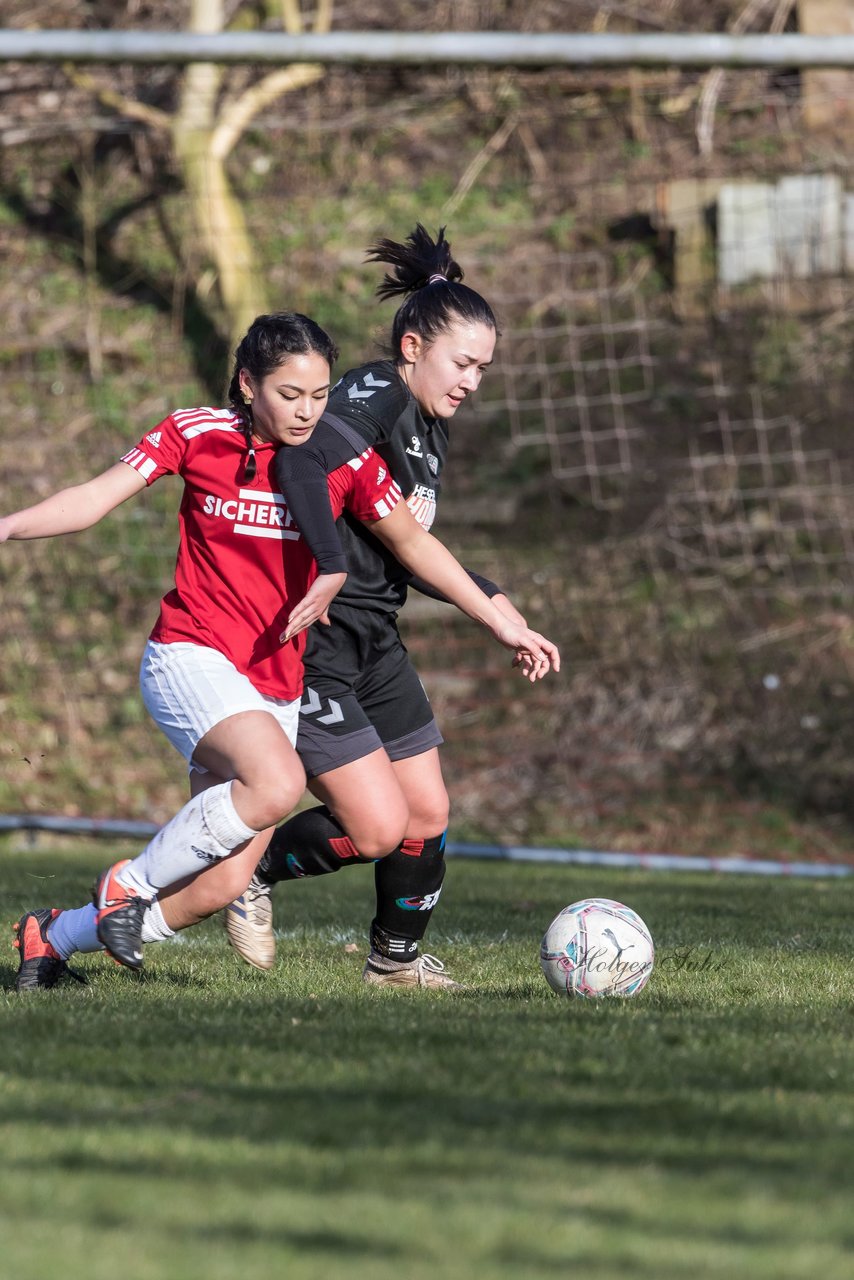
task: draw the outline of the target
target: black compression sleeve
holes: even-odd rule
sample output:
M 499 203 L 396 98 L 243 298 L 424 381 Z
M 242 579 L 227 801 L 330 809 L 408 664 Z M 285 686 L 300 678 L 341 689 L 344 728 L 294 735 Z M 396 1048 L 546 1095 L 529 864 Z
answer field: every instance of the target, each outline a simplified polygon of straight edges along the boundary
M 347 562 L 338 533 L 329 497 L 328 474 L 324 458 L 303 446 L 284 447 L 277 453 L 275 469 L 277 482 L 285 498 L 288 508 L 314 557 L 320 574 L 347 572 Z
M 502 589 L 494 583 L 473 571 L 466 569 L 467 574 L 475 583 L 490 599 L 499 594 L 505 594 Z M 429 597 L 447 603 L 451 603 L 446 596 L 419 578 L 413 576 L 408 584 L 420 593 Z

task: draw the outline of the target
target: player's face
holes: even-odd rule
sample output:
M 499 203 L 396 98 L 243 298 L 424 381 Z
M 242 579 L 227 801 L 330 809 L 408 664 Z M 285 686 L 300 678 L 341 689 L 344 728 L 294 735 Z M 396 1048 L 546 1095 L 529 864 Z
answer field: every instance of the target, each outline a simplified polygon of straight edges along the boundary
M 451 418 L 468 395 L 477 390 L 484 372 L 492 362 L 496 338 L 495 330 L 485 324 L 460 321 L 426 346 L 418 334 L 406 333 L 401 344 L 402 362 L 399 366 L 402 376 L 427 417 Z
M 290 356 L 260 382 L 243 370 L 240 375 L 241 390 L 252 399 L 253 429 L 255 435 L 266 442 L 293 445 L 303 443 L 309 438 L 326 406 L 330 384 L 330 368 L 326 359 L 317 352 Z

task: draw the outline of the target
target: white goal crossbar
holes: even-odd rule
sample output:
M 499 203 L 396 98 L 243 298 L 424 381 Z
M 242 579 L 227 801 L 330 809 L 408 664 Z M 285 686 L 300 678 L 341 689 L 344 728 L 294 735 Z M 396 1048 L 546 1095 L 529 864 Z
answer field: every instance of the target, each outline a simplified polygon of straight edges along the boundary
M 402 33 L 396 32 L 342 32 L 296 35 L 274 32 L 228 32 L 213 34 L 165 31 L 121 30 L 42 30 L 0 29 L 0 61 L 63 61 L 79 63 L 304 63 L 441 65 L 564 66 L 579 68 L 616 66 L 749 67 L 854 67 L 854 36 L 695 34 L 595 34 L 487 32 Z

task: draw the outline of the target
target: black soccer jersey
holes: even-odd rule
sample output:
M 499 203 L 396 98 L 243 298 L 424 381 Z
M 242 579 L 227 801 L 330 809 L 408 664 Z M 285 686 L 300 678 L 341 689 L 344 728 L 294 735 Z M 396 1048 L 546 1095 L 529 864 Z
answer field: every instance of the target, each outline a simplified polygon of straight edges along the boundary
M 321 572 L 347 571 L 348 577 L 336 599 L 352 607 L 395 612 L 403 605 L 412 576 L 361 523 L 345 514 L 337 523 L 337 540 L 328 501 L 326 475 L 369 445 L 386 462 L 416 520 L 428 531 L 434 521 L 442 471 L 448 451 L 448 426 L 443 419 L 426 419 L 390 359 L 366 364 L 345 373 L 332 390 L 326 410 L 312 436 L 304 445 L 280 449 L 276 469 L 277 479 L 291 511 L 317 559 Z M 481 588 L 493 596 L 500 588 L 472 573 Z

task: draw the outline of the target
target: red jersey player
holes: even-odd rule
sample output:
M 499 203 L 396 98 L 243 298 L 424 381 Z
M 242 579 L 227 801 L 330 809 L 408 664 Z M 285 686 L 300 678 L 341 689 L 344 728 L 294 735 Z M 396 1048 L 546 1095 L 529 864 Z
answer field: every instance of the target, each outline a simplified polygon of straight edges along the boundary
M 144 919 L 151 915 L 150 936 L 159 937 L 157 892 L 227 857 L 235 858 L 235 873 L 246 885 L 275 824 L 293 808 L 305 785 L 305 774 L 294 749 L 301 688 L 301 654 L 305 628 L 321 615 L 346 574 L 325 575 L 309 587 L 316 565 L 271 480 L 271 467 L 278 446 L 306 441 L 325 407 L 335 349 L 325 332 L 303 315 L 259 316 L 238 347 L 228 409 L 175 410 L 107 472 L 0 520 L 0 541 L 54 536 L 87 528 L 161 475 L 179 474 L 184 481 L 175 587 L 167 595 L 144 652 L 140 676 L 144 701 L 156 722 L 190 764 L 193 797 L 160 831 L 137 858 L 108 868 L 97 880 L 94 906 L 68 912 L 45 909 L 27 913 L 18 923 L 20 958 L 17 989 L 56 984 L 72 951 L 104 947 L 124 966 L 141 968 Z M 382 460 L 368 448 L 329 475 L 328 492 L 334 513 L 346 509 L 373 528 L 406 564 L 492 630 L 496 637 L 533 667 L 549 661 L 549 643 L 500 614 L 447 551 L 414 522 Z

